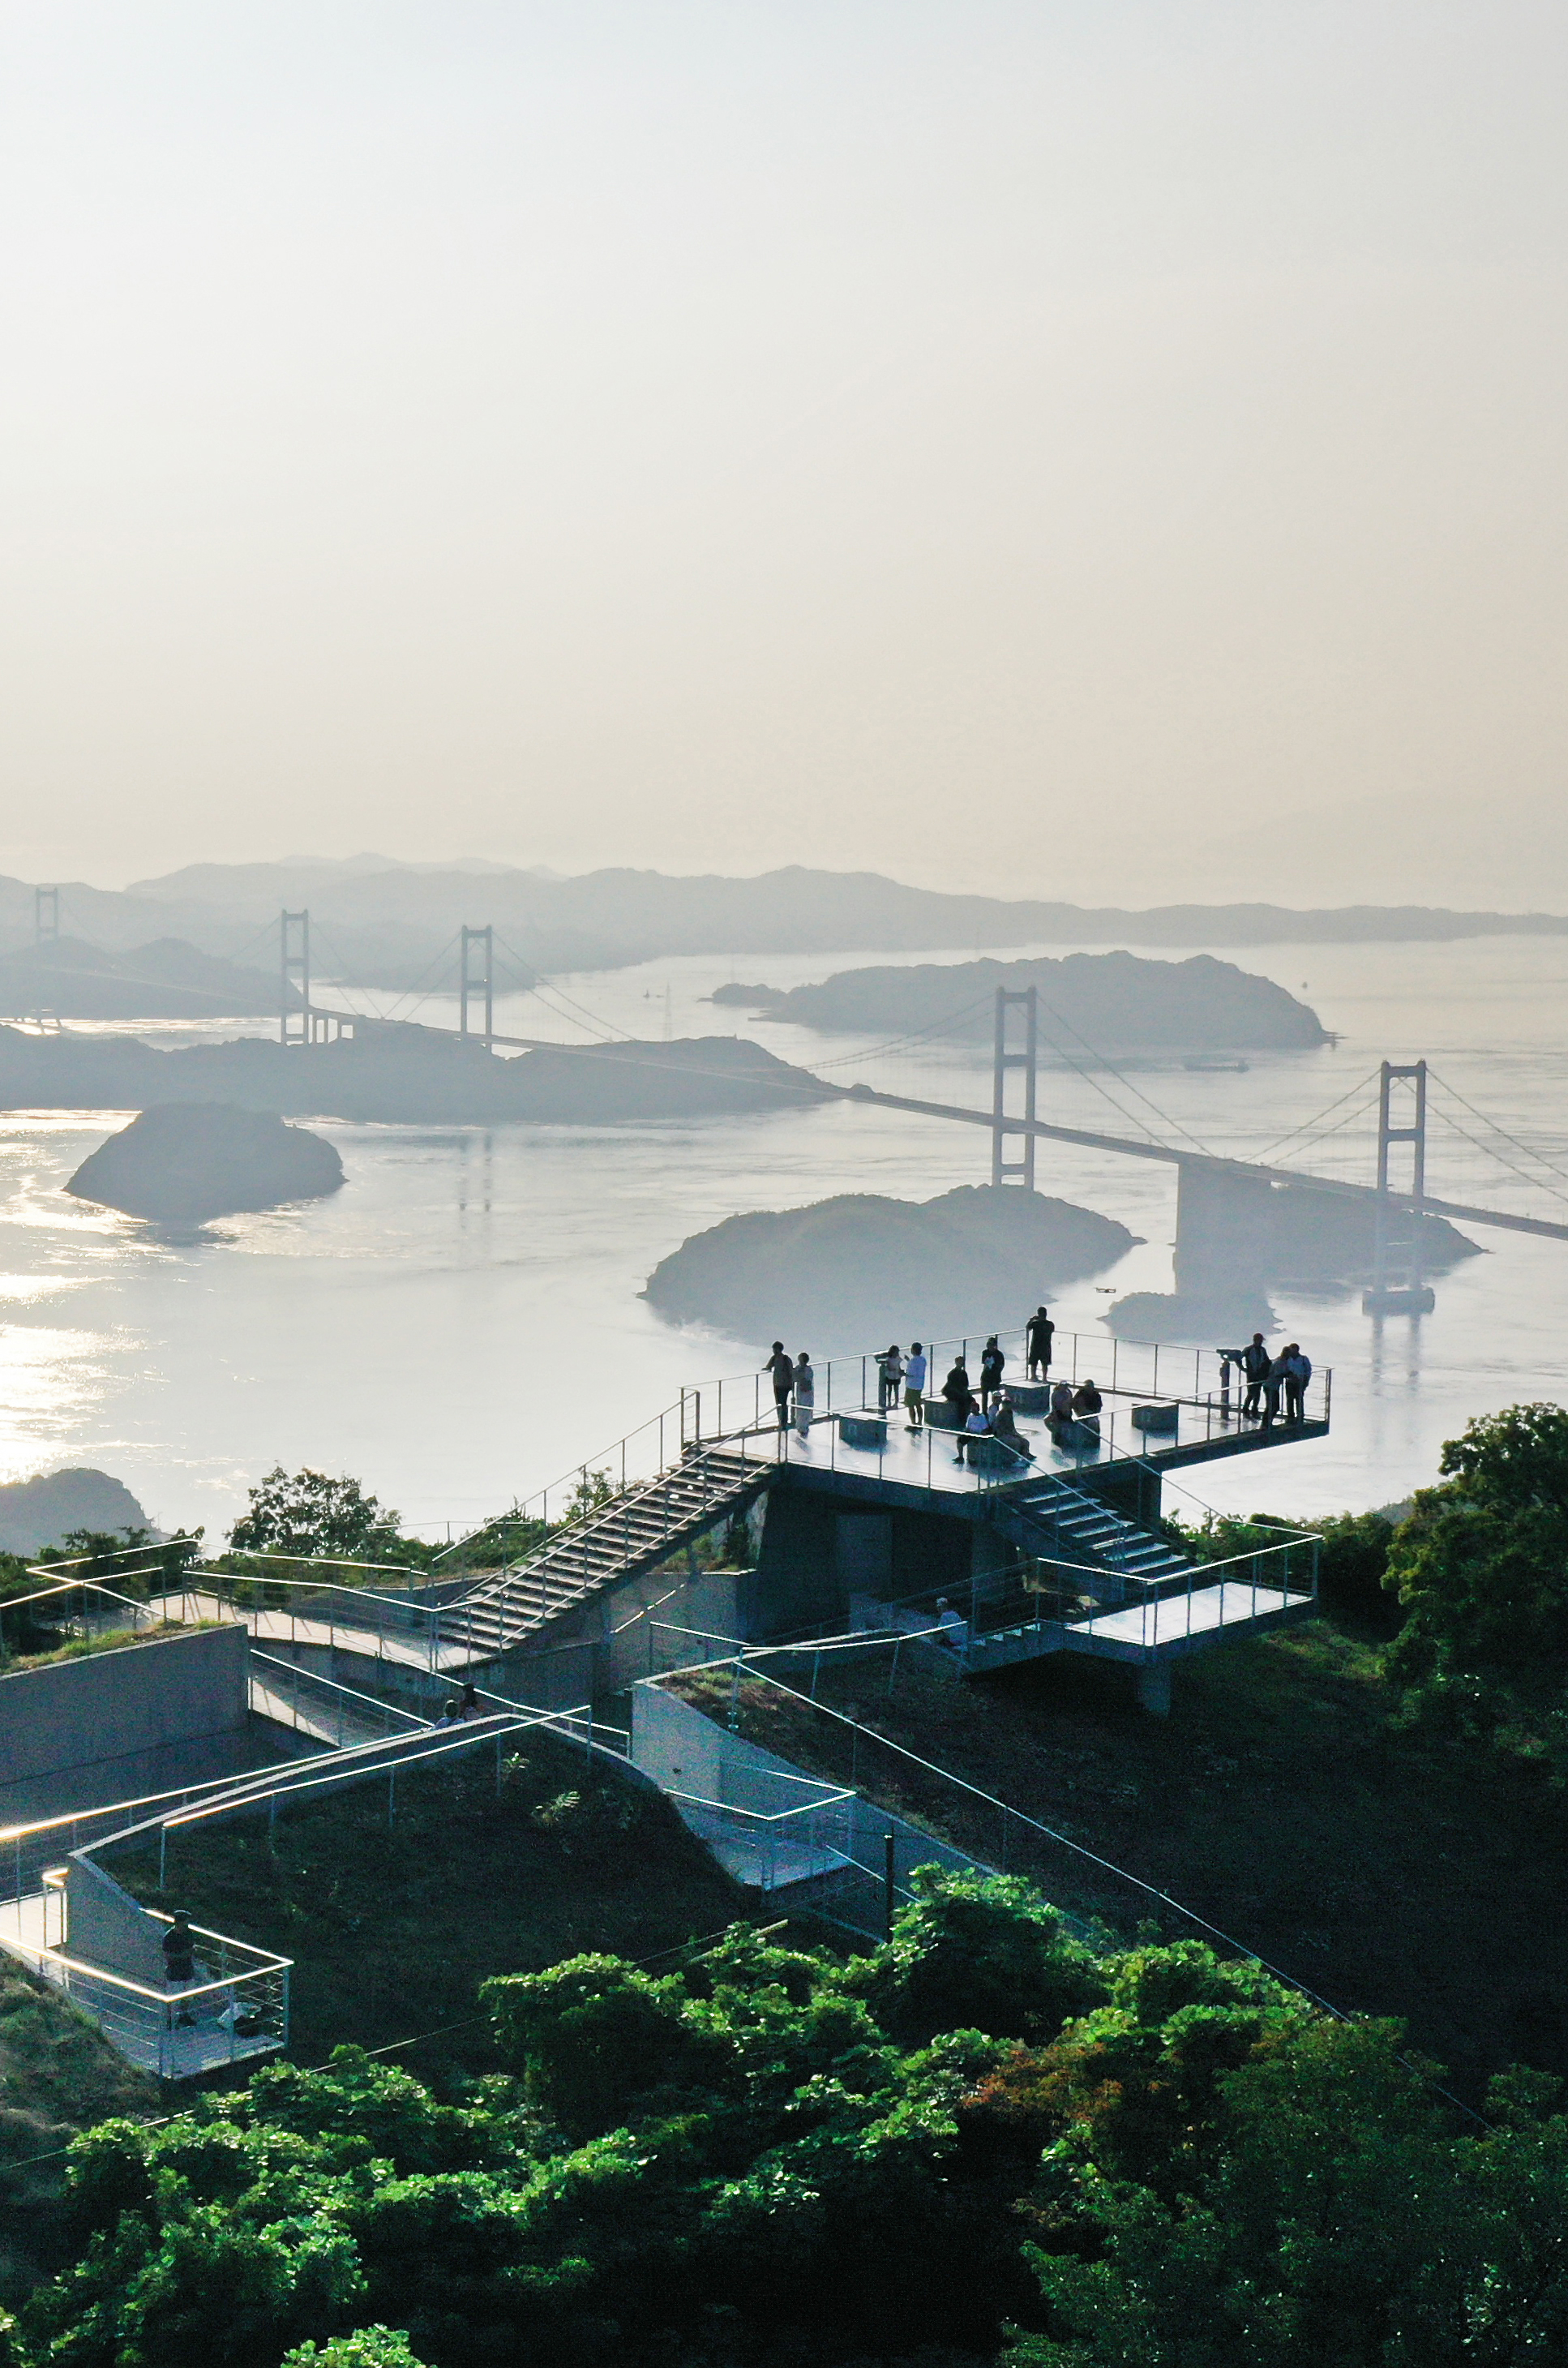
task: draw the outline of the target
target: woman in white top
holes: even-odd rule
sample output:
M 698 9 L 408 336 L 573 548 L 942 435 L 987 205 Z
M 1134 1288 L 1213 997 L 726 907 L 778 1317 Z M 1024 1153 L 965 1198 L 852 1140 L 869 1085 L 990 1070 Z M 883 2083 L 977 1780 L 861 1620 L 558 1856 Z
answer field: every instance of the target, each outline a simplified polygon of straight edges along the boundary
M 795 1363 L 793 1378 L 793 1392 L 796 1429 L 802 1440 L 807 1437 L 812 1424 L 814 1403 L 814 1372 L 810 1362 L 809 1352 L 801 1351 Z

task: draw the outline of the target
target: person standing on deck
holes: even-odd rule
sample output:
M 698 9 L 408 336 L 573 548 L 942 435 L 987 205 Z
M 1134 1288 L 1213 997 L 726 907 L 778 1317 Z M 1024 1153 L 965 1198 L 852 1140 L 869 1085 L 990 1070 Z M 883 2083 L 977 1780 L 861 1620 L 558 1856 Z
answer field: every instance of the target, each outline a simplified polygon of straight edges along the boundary
M 1299 1426 L 1304 1419 L 1304 1395 L 1312 1375 L 1312 1363 L 1298 1344 L 1290 1344 L 1285 1353 L 1287 1361 L 1284 1383 L 1287 1422 Z
M 884 1415 L 896 1406 L 904 1370 L 899 1345 L 893 1344 L 877 1359 L 879 1388 L 879 1410 Z
M 1288 1378 L 1291 1351 L 1287 1348 L 1271 1360 L 1263 1383 L 1264 1405 L 1261 1428 L 1266 1431 L 1271 1429 L 1279 1413 L 1281 1393 Z
M 795 1423 L 801 1440 L 806 1440 L 812 1425 L 814 1406 L 814 1372 L 810 1361 L 809 1352 L 801 1350 L 793 1367 L 793 1387 Z
M 1055 1326 L 1043 1304 L 1028 1320 L 1026 1328 L 1026 1352 L 1028 1377 L 1031 1380 L 1049 1379 Z
M 790 1402 L 793 1391 L 795 1368 L 781 1341 L 775 1340 L 771 1354 L 763 1370 L 771 1375 L 775 1398 L 778 1428 L 781 1435 L 789 1429 L 790 1419 Z
M 187 1912 L 182 1909 L 175 1912 L 173 1922 L 162 1940 L 166 1985 L 171 1991 L 184 1990 L 195 1982 L 194 1936 L 188 1926 Z M 175 2021 L 179 2027 L 193 2027 L 194 2018 L 183 2007 Z
M 927 1361 L 921 1341 L 915 1338 L 904 1370 L 903 1402 L 911 1432 L 924 1429 L 924 1395 L 927 1372 Z
M 1244 1417 L 1257 1417 L 1261 1410 L 1260 1400 L 1271 1360 L 1262 1332 L 1255 1332 L 1251 1342 L 1241 1353 L 1239 1362 L 1247 1385 L 1241 1410 Z
M 981 1400 L 983 1408 L 988 1406 L 992 1398 L 1000 1392 L 1004 1369 L 1006 1361 L 1005 1352 L 1000 1349 L 997 1336 L 988 1336 L 981 1360 Z

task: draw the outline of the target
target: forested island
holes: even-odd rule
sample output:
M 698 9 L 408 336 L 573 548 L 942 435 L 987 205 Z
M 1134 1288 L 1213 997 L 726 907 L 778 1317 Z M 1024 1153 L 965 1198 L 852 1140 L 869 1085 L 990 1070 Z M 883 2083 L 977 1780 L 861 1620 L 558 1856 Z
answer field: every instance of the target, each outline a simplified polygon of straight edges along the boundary
M 142 1218 L 198 1224 L 221 1214 L 262 1210 L 336 1191 L 346 1179 L 339 1154 L 326 1140 L 304 1129 L 287 1125 L 273 1114 L 211 1103 L 151 1107 L 85 1160 L 63 1188 L 73 1195 Z
M 225 960 L 178 938 L 165 938 L 116 953 L 74 938 L 64 937 L 0 952 L 0 1010 L 19 1016 L 48 1014 L 62 1019 L 128 1019 L 236 1018 L 275 1013 L 279 1006 L 278 976 Z
M 960 1333 L 988 1309 L 994 1322 L 1018 1321 L 1054 1289 L 1111 1266 L 1138 1239 L 1126 1226 L 1085 1208 L 1016 1188 L 961 1187 L 923 1204 L 872 1195 L 842 1195 L 800 1209 L 738 1214 L 689 1238 L 655 1268 L 644 1294 L 660 1314 L 676 1322 L 703 1322 L 742 1338 L 769 1339 L 783 1332 L 815 1354 L 863 1350 L 869 1342 Z
M 960 964 L 880 965 L 839 973 L 821 983 L 787 990 L 733 984 L 716 990 L 714 1003 L 739 1006 L 767 1019 L 828 1031 L 919 1034 L 946 1041 L 983 1042 L 993 1034 L 996 989 L 1038 991 L 1041 1042 L 1080 1058 L 1085 1050 L 1184 1052 L 1312 1049 L 1332 1041 L 1315 1012 L 1274 982 L 1203 953 L 1175 963 L 1115 951 L 1007 962 L 986 959 Z
M 612 1122 L 798 1107 L 830 1097 L 834 1089 L 751 1042 L 732 1037 L 544 1048 L 506 1059 L 444 1030 L 358 1020 L 354 1037 L 327 1044 L 286 1047 L 257 1037 L 163 1052 L 136 1041 L 0 1029 L 0 1108 L 145 1109 L 153 1104 L 218 1103 L 279 1115 L 394 1123 Z

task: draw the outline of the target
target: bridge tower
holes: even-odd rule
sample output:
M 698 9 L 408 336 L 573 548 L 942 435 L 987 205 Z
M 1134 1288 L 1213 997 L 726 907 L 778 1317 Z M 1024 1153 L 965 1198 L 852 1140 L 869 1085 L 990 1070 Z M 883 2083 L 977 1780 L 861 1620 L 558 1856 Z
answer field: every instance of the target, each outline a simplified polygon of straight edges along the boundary
M 56 885 L 35 885 L 35 944 L 41 946 L 58 941 L 60 935 L 60 888 Z
M 309 1045 L 312 1040 L 311 1002 L 310 911 L 290 912 L 284 908 L 280 915 L 280 1045 Z
M 465 1041 L 477 1031 L 486 1052 L 493 1051 L 494 1019 L 493 926 L 473 929 L 464 924 L 460 933 L 460 1035 Z M 470 1029 L 470 998 L 477 998 L 483 1007 L 483 1030 Z
M 1425 1059 L 1410 1064 L 1381 1063 L 1373 1283 L 1363 1294 L 1364 1314 L 1429 1314 L 1435 1306 L 1435 1293 L 1423 1278 L 1421 1234 L 1425 1177 L 1427 1067 Z M 1394 1148 L 1410 1146 L 1409 1181 L 1401 1186 L 1392 1176 Z M 1413 1203 L 1407 1208 L 1394 1205 L 1395 1192 Z
M 1020 990 L 996 989 L 992 1130 L 992 1184 L 1018 1182 L 1030 1192 L 1035 1189 L 1036 1137 L 1033 1131 L 1036 1112 L 1038 1028 L 1038 994 L 1033 986 Z M 1022 1111 L 1008 1112 L 1006 1088 L 1008 1071 L 1021 1068 L 1024 1077 Z M 1021 1008 L 1025 1019 L 1023 1045 L 1009 1042 L 1009 1013 Z M 1006 1157 L 1007 1135 L 1023 1135 L 1023 1157 L 1012 1162 Z

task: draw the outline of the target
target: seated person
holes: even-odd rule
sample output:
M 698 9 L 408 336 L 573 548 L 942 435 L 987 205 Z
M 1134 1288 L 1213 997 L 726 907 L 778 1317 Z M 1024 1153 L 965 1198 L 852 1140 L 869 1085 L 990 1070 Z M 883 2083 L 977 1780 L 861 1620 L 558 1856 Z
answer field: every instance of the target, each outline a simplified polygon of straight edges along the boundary
M 1098 1416 L 1103 1406 L 1103 1399 L 1092 1378 L 1088 1377 L 1079 1386 L 1073 1398 L 1074 1425 L 1071 1444 L 1079 1449 L 1098 1445 L 1101 1436 Z
M 1032 1458 L 1032 1450 L 1017 1428 L 1011 1395 L 1004 1391 L 991 1417 L 991 1433 L 1021 1458 Z
M 941 1396 L 954 1410 L 954 1428 L 961 1427 L 972 1400 L 972 1395 L 967 1368 L 961 1358 L 955 1361 L 942 1385 Z
M 969 1623 L 953 1608 L 946 1595 L 937 1599 L 937 1624 L 941 1642 L 955 1651 L 962 1651 L 967 1645 L 969 1634 Z
M 971 1396 L 962 1432 L 960 1438 L 956 1460 L 961 1463 L 966 1460 L 966 1450 L 974 1439 L 990 1435 L 991 1417 Z
M 1074 1413 L 1074 1395 L 1072 1384 L 1063 1378 L 1053 1385 L 1051 1395 L 1048 1425 L 1057 1441 L 1061 1444 L 1063 1429 L 1071 1428 Z

